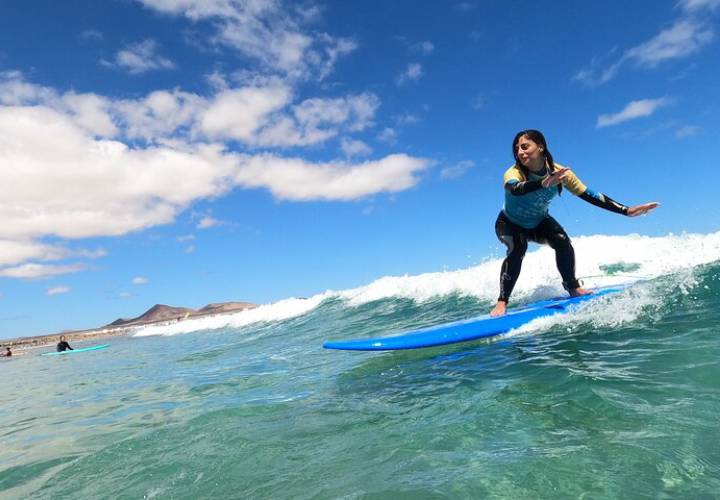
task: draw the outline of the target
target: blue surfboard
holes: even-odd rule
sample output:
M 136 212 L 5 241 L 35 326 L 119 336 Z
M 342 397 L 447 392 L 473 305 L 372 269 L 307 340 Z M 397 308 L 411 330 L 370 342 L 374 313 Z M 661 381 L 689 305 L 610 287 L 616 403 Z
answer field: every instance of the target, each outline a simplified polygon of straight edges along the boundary
M 97 345 L 89 347 L 70 350 L 63 351 L 59 352 L 51 352 L 40 354 L 43 356 L 64 355 L 69 354 L 80 353 L 90 351 L 98 350 L 107 348 L 111 344 L 103 344 L 101 345 Z
M 595 289 L 591 295 L 550 299 L 529 304 L 517 309 L 511 310 L 500 318 L 487 315 L 412 331 L 395 336 L 364 339 L 332 340 L 324 343 L 323 347 L 328 349 L 364 351 L 399 350 L 431 347 L 497 336 L 519 327 L 537 318 L 570 311 L 582 303 L 607 295 L 620 292 L 626 289 L 628 285 Z

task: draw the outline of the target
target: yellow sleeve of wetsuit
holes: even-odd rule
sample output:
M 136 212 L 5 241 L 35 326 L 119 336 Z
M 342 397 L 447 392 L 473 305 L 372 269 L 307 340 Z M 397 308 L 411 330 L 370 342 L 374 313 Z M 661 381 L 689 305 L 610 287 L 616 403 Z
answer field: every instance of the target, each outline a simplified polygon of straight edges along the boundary
M 506 171 L 503 178 L 503 185 L 505 185 L 511 180 L 515 180 L 519 182 L 522 182 L 526 180 L 524 176 L 518 167 L 514 165 L 509 168 Z
M 568 189 L 571 193 L 578 196 L 582 194 L 587 190 L 587 186 L 578 178 L 572 170 L 567 170 L 566 177 L 563 181 L 564 187 Z

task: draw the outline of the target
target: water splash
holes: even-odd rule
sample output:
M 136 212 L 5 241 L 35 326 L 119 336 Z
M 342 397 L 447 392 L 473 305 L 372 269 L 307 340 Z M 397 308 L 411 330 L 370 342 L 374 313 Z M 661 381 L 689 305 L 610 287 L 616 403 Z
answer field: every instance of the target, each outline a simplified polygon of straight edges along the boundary
M 309 313 L 328 300 L 336 298 L 343 300 L 349 308 L 378 301 L 398 298 L 409 299 L 421 303 L 452 294 L 473 297 L 481 301 L 493 302 L 498 292 L 498 277 L 502 259 L 498 257 L 466 269 L 401 276 L 384 276 L 362 287 L 337 291 L 329 290 L 306 299 L 290 298 L 237 313 L 188 320 L 183 322 L 145 327 L 138 330 L 135 335 L 170 335 L 222 328 L 240 328 L 254 323 L 282 321 Z M 585 277 L 584 284 L 589 287 L 609 286 L 645 279 L 651 279 L 683 271 L 691 272 L 694 267 L 716 261 L 720 255 L 720 232 L 708 234 L 687 234 L 652 237 L 635 234 L 620 236 L 595 235 L 572 238 L 577 258 L 577 276 Z M 513 294 L 513 302 L 517 304 L 564 294 L 555 264 L 553 251 L 548 247 L 542 246 L 526 254 L 521 275 Z M 626 321 L 630 321 L 642 311 L 643 297 L 632 297 L 621 309 Z M 689 277 L 686 286 L 692 287 Z M 594 307 L 603 307 L 601 302 Z

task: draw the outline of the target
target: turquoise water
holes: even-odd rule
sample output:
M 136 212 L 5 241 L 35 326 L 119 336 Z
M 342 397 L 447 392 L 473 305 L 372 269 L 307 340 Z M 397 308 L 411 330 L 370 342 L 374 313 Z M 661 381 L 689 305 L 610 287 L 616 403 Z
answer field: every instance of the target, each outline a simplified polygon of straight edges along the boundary
M 574 314 L 537 323 L 507 338 L 413 351 L 385 353 L 348 353 L 321 349 L 324 339 L 389 334 L 487 312 L 491 300 L 454 293 L 438 295 L 426 300 L 393 297 L 357 304 L 332 296 L 305 313 L 287 319 L 166 336 L 111 338 L 111 348 L 72 356 L 42 357 L 35 353 L 0 363 L 0 495 L 4 498 L 372 498 L 719 498 L 720 482 L 720 264 L 714 263 L 660 276 Z

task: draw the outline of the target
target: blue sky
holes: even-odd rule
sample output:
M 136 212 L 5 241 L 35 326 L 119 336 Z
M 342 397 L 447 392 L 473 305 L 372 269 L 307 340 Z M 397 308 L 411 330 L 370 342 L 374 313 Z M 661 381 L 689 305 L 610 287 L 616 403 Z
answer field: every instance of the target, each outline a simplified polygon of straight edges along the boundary
M 492 226 L 502 203 L 502 173 L 512 162 L 510 144 L 517 129 L 543 129 L 557 162 L 571 166 L 586 184 L 628 205 L 657 200 L 664 205 L 649 217 L 630 219 L 599 210 L 566 193 L 550 210 L 572 235 L 706 233 L 720 230 L 714 171 L 718 113 L 720 0 L 629 2 L 412 1 L 305 2 L 210 0 L 121 0 L 57 2 L 32 0 L 0 3 L 0 338 L 99 326 L 120 317 L 133 317 L 156 303 L 199 307 L 211 302 L 241 300 L 262 303 L 362 285 L 383 276 L 463 268 L 502 254 Z

